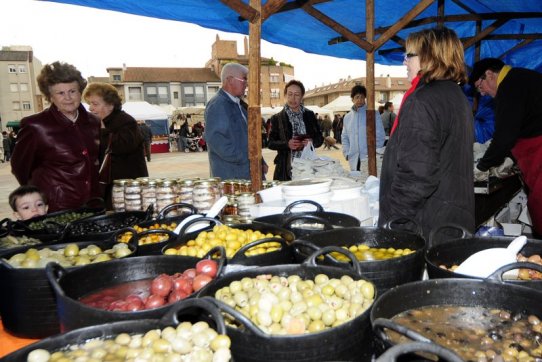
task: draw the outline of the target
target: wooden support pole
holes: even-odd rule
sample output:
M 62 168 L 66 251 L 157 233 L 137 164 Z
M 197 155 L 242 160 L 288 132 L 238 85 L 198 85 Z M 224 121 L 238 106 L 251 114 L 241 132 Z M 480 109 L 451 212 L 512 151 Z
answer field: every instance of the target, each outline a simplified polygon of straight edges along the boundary
M 369 175 L 377 176 L 376 152 L 375 111 L 374 113 L 375 95 L 374 83 L 375 79 L 374 70 L 374 51 L 367 51 L 366 56 L 366 78 L 367 96 L 366 100 L 367 104 L 366 124 L 368 156 L 368 171 Z M 366 0 L 366 32 L 367 36 L 366 40 L 370 43 L 373 43 L 374 31 L 374 0 Z
M 249 25 L 249 58 L 248 89 L 248 150 L 250 165 L 250 172 L 253 192 L 261 190 L 262 186 L 262 158 L 261 147 L 262 143 L 261 126 L 260 83 L 261 53 L 260 47 L 261 39 L 261 16 L 257 16 Z M 261 12 L 261 0 L 250 0 L 250 6 L 259 13 Z

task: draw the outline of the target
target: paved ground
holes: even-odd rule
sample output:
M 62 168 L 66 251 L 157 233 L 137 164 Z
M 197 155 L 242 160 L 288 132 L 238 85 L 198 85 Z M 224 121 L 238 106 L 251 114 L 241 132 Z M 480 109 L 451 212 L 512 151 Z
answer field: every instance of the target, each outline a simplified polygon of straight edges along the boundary
M 209 171 L 207 152 L 190 153 L 182 153 L 174 152 L 172 153 L 153 154 L 151 162 L 148 165 L 150 177 L 156 178 L 171 177 L 179 178 L 188 177 L 209 177 Z M 8 196 L 10 192 L 16 188 L 18 184 L 15 178 L 11 173 L 11 168 L 9 163 L 0 163 L 0 219 L 7 217 L 12 217 L 12 212 L 8 202 Z M 317 154 L 323 155 L 341 160 L 343 167 L 348 170 L 348 165 L 341 153 L 341 150 L 323 150 L 322 146 L 321 148 L 317 149 Z M 272 179 L 274 167 L 273 162 L 276 152 L 268 149 L 263 149 L 262 153 L 270 168 L 266 178 Z

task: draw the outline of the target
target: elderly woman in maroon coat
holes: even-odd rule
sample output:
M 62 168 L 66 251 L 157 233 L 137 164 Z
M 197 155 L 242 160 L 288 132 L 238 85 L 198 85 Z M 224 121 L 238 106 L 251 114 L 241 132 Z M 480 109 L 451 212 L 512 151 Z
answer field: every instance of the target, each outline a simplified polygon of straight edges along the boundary
M 12 172 L 21 185 L 31 184 L 36 186 L 44 193 L 49 204 L 49 212 L 80 207 L 90 199 L 100 195 L 98 180 L 98 156 L 100 121 L 93 115 L 88 113 L 81 104 L 81 95 L 87 84 L 79 71 L 71 64 L 56 62 L 44 66 L 37 80 L 41 92 L 52 105 L 40 113 L 21 119 L 21 128 L 17 137 L 17 145 L 11 159 Z
M 84 99 L 88 102 L 91 113 L 97 116 L 102 122 L 100 149 L 101 160 L 103 161 L 106 152 L 110 152 L 111 158 L 109 184 L 105 191 L 105 198 L 109 205 L 111 186 L 114 179 L 132 179 L 148 176 L 148 172 L 145 157 L 145 150 L 144 137 L 140 131 L 136 120 L 131 116 L 122 110 L 122 105 L 121 98 L 116 89 L 112 85 L 105 83 L 91 83 L 87 88 L 84 94 Z

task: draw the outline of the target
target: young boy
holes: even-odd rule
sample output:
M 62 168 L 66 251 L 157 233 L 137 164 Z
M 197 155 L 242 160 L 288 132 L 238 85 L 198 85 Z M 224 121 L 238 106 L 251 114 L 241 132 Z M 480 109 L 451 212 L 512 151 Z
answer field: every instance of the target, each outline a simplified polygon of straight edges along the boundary
M 13 214 L 16 219 L 21 220 L 25 220 L 46 214 L 48 207 L 44 196 L 38 188 L 32 185 L 22 185 L 9 194 L 9 203 L 14 212 Z

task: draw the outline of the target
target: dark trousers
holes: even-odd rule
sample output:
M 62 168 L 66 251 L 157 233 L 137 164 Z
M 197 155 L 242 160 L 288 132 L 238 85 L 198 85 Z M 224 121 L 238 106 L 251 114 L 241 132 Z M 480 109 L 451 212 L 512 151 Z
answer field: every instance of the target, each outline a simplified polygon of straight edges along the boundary
M 147 161 L 151 161 L 151 143 L 149 142 L 145 142 L 144 145 L 145 151 L 145 155 L 147 159 Z

